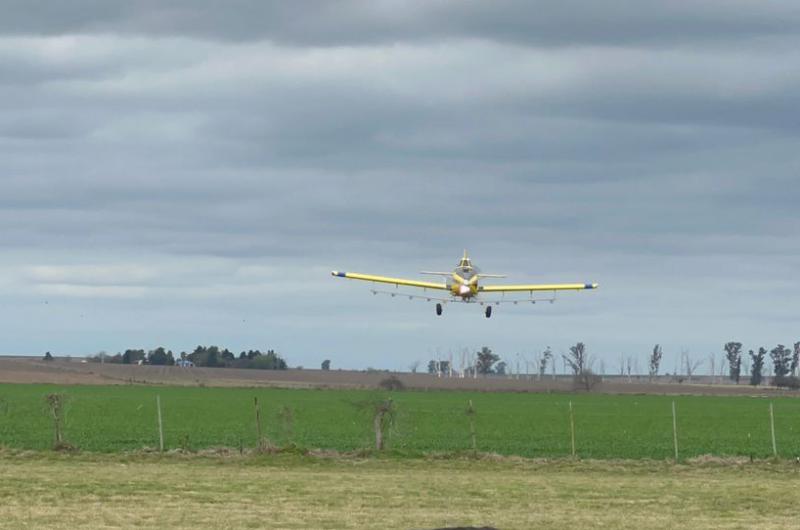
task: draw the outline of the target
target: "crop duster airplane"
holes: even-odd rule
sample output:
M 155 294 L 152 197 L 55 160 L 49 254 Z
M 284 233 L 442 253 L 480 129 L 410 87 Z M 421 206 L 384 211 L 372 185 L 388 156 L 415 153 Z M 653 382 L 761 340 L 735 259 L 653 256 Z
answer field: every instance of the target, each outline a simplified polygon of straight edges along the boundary
M 443 305 L 450 302 L 477 303 L 485 307 L 485 318 L 490 318 L 492 314 L 492 306 L 502 303 L 510 303 L 546 301 L 554 303 L 556 291 L 597 289 L 598 283 L 493 285 L 480 285 L 482 278 L 505 278 L 505 275 L 489 274 L 482 273 L 473 265 L 465 250 L 457 267 L 451 272 L 421 271 L 421 274 L 441 276 L 445 279 L 440 283 L 346 272 L 332 271 L 332 276 L 379 283 L 394 284 L 396 288 L 404 286 L 436 291 L 446 291 L 450 295 L 436 296 L 407 294 L 394 291 L 380 291 L 373 289 L 373 294 L 384 294 L 406 296 L 410 299 L 418 298 L 436 302 L 436 315 L 442 315 Z M 505 293 L 525 293 L 529 293 L 529 299 L 505 299 Z M 551 298 L 535 298 L 534 293 L 551 292 Z M 503 298 L 498 299 L 490 297 L 498 294 Z

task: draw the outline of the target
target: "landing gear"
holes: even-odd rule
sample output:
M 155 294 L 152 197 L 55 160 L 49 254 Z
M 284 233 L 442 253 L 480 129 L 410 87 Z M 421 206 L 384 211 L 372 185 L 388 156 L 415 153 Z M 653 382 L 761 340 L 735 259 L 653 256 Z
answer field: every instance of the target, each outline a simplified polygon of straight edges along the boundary
M 491 317 L 492 313 L 492 306 L 488 304 L 485 310 L 485 316 L 487 319 Z
M 437 303 L 436 306 L 436 312 L 437 316 L 441 316 L 443 310 L 442 305 L 441 303 Z

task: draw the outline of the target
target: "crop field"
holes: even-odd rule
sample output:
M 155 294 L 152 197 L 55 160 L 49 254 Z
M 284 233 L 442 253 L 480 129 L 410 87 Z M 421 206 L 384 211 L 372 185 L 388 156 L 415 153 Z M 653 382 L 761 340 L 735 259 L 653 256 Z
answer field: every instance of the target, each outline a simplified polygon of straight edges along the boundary
M 773 404 L 777 454 L 788 459 L 800 455 L 800 399 L 692 396 L 497 393 L 422 391 L 388 392 L 349 390 L 250 389 L 152 386 L 0 385 L 0 447 L 45 450 L 53 444 L 53 424 L 44 397 L 54 391 L 66 395 L 65 440 L 83 451 L 116 452 L 158 447 L 156 395 L 161 399 L 165 448 L 195 450 L 212 447 L 251 448 L 257 444 L 254 398 L 260 403 L 263 433 L 275 445 L 348 452 L 371 448 L 373 440 L 371 403 L 391 397 L 396 411 L 387 444 L 395 453 L 416 456 L 427 453 L 467 451 L 471 449 L 470 417 L 466 413 L 469 402 L 473 402 L 476 445 L 479 452 L 530 457 L 558 457 L 571 455 L 570 401 L 574 411 L 576 455 L 583 458 L 664 459 L 673 457 L 672 402 L 676 403 L 678 442 L 681 459 L 698 455 L 772 457 L 769 405 Z

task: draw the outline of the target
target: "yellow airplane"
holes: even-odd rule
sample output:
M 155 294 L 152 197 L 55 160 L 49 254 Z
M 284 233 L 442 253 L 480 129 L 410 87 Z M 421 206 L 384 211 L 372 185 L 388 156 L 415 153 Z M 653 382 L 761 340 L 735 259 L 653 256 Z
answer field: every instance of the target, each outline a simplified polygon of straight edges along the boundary
M 476 303 L 486 305 L 485 314 L 486 318 L 491 318 L 493 304 L 510 303 L 546 301 L 554 303 L 556 291 L 597 289 L 598 283 L 550 284 L 490 285 L 479 285 L 481 278 L 506 278 L 502 275 L 481 273 L 472 263 L 465 250 L 457 267 L 451 272 L 420 271 L 424 274 L 443 276 L 446 280 L 441 283 L 336 271 L 332 271 L 332 276 L 379 283 L 393 284 L 397 288 L 404 286 L 419 288 L 425 290 L 439 290 L 449 292 L 449 297 L 422 296 L 410 294 L 372 290 L 373 294 L 383 294 L 407 296 L 411 299 L 417 298 L 429 301 L 436 300 L 436 315 L 442 315 L 442 304 L 451 302 Z M 505 299 L 505 293 L 519 293 L 528 292 L 530 296 L 528 299 Z M 534 292 L 553 292 L 552 297 L 545 299 L 534 299 Z M 481 296 L 485 293 L 492 294 L 500 294 L 503 298 L 496 300 L 487 299 Z

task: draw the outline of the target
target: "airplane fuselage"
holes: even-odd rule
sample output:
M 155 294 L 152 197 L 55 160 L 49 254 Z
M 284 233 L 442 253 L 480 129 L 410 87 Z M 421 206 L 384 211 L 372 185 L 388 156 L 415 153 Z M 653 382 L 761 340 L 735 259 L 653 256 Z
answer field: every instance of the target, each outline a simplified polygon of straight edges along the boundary
M 467 268 L 457 267 L 453 272 L 451 277 L 452 281 L 448 282 L 448 286 L 452 295 L 460 297 L 465 300 L 474 297 L 478 292 L 478 276 L 476 271 L 472 268 Z

